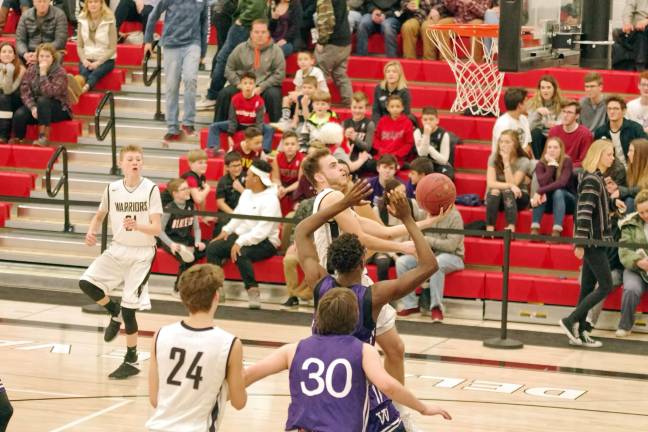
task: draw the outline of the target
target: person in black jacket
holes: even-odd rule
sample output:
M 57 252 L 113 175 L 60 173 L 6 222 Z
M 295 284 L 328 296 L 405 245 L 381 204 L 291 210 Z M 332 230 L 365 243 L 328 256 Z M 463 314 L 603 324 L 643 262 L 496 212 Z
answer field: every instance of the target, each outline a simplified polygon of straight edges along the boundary
M 274 43 L 278 45 L 282 50 L 286 58 L 294 52 L 295 47 L 299 34 L 303 12 L 300 0 L 271 0 L 269 11 L 269 30 Z
M 604 177 L 614 162 L 614 147 L 610 140 L 597 140 L 590 147 L 582 165 L 583 171 L 580 175 L 576 208 L 576 217 L 574 239 L 582 239 L 612 241 L 610 214 L 615 207 L 621 212 L 625 212 L 625 205 L 619 200 L 611 200 L 605 186 Z M 588 312 L 608 295 L 612 288 L 612 279 L 606 247 L 577 245 L 574 250 L 576 257 L 583 260 L 580 295 L 577 306 L 569 316 L 559 320 L 559 324 L 568 337 L 571 345 L 593 348 L 601 347 L 602 343 L 590 337 L 586 320 Z

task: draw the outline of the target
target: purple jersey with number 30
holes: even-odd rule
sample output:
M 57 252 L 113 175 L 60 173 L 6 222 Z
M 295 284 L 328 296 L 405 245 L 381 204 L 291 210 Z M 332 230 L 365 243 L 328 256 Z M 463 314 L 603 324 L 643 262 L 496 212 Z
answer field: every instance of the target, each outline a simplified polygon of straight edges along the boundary
M 314 335 L 298 343 L 289 371 L 291 401 L 288 411 L 286 430 L 303 429 L 308 431 L 325 432 L 338 432 L 343 431 L 362 432 L 366 430 L 369 410 L 368 383 L 362 365 L 363 353 L 363 342 L 350 335 Z

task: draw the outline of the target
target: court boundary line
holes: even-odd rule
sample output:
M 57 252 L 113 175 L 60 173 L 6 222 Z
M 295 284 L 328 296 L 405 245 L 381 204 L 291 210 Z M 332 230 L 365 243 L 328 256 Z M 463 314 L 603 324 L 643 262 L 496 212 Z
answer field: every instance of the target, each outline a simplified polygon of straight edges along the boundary
M 85 416 L 54 429 L 52 429 L 48 432 L 59 432 L 63 431 L 92 419 L 100 416 L 107 413 L 115 410 L 125 405 L 133 402 L 132 400 L 118 399 L 113 400 L 119 401 L 108 407 Z

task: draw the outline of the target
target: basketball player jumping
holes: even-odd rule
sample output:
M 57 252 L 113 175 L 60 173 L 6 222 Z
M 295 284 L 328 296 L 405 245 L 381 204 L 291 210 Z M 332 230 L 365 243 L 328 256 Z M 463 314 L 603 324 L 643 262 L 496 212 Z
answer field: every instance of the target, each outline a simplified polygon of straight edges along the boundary
M 246 369 L 246 384 L 249 385 L 265 377 L 288 369 L 291 400 L 285 430 L 332 432 L 346 431 L 361 432 L 372 430 L 368 423 L 368 396 L 372 393 L 369 382 L 373 383 L 379 390 L 393 399 L 425 415 L 441 415 L 446 419 L 451 420 L 450 415 L 443 409 L 422 403 L 408 390 L 385 371 L 375 348 L 351 335 L 359 319 L 357 300 L 353 292 L 345 288 L 333 288 L 320 299 L 315 318 L 317 333 L 297 343 L 285 345 L 266 358 Z
M 119 162 L 125 178 L 111 183 L 105 190 L 98 210 L 91 222 L 85 240 L 87 245 L 94 246 L 97 242 L 96 233 L 100 231 L 104 218 L 109 214 L 113 237 L 109 248 L 96 258 L 82 276 L 79 282 L 80 289 L 98 304 L 106 308 L 112 317 L 104 332 L 104 340 L 109 343 L 118 335 L 122 322 L 125 328 L 127 349 L 123 363 L 108 376 L 113 379 L 125 379 L 139 373 L 137 347 L 138 326 L 135 315 L 136 310 L 151 309 L 147 283 L 156 249 L 156 236 L 160 234 L 162 207 L 159 189 L 155 183 L 141 176 L 143 164 L 143 153 L 141 147 L 129 145 L 120 149 Z M 121 305 L 109 298 L 110 290 L 123 287 Z
M 243 371 L 242 342 L 233 335 L 215 326 L 213 318 L 217 308 L 224 277 L 222 269 L 212 264 L 200 264 L 193 267 L 183 273 L 178 284 L 181 299 L 190 316 L 179 322 L 162 327 L 155 335 L 149 372 L 149 400 L 155 411 L 145 426 L 152 431 L 217 431 L 225 409 L 228 396 L 232 406 L 240 411 L 247 403 Z

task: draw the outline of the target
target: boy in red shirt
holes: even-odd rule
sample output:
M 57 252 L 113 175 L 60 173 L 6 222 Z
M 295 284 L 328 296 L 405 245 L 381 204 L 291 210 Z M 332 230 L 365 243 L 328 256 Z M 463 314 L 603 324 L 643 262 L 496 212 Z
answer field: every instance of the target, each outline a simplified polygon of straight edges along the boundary
M 251 126 L 244 131 L 244 135 L 245 139 L 242 141 L 233 145 L 232 151 L 238 152 L 241 156 L 241 161 L 244 173 L 246 173 L 248 168 L 252 165 L 252 161 L 261 157 L 262 139 L 262 133 L 258 128 Z
M 278 184 L 278 196 L 280 200 L 282 212 L 284 215 L 293 210 L 294 204 L 292 197 L 292 192 L 297 189 L 299 184 L 300 170 L 301 163 L 304 158 L 304 154 L 299 151 L 298 135 L 293 131 L 285 131 L 282 137 L 282 150 L 278 153 L 272 163 L 272 172 L 271 176 L 273 183 Z
M 263 122 L 265 111 L 264 101 L 262 97 L 254 93 L 256 85 L 256 78 L 253 72 L 247 72 L 242 75 L 241 80 L 238 86 L 241 91 L 233 96 L 230 104 L 228 120 L 226 121 L 214 122 L 209 129 L 208 142 L 207 147 L 219 151 L 221 147 L 220 138 L 220 132 L 227 132 L 228 136 L 228 146 L 227 151 L 231 151 L 234 146 L 233 134 L 241 130 L 245 130 L 249 127 L 254 126 L 261 130 L 263 134 L 263 149 L 266 154 L 272 152 L 272 140 L 274 132 L 273 128 Z
M 381 117 L 377 125 L 373 144 L 373 148 L 376 152 L 375 158 L 378 159 L 384 154 L 391 154 L 396 157 L 400 166 L 409 161 L 413 155 L 414 143 L 414 135 L 412 122 L 406 115 L 402 114 L 404 109 L 404 105 L 400 96 L 392 95 L 387 100 L 387 109 L 390 115 Z

